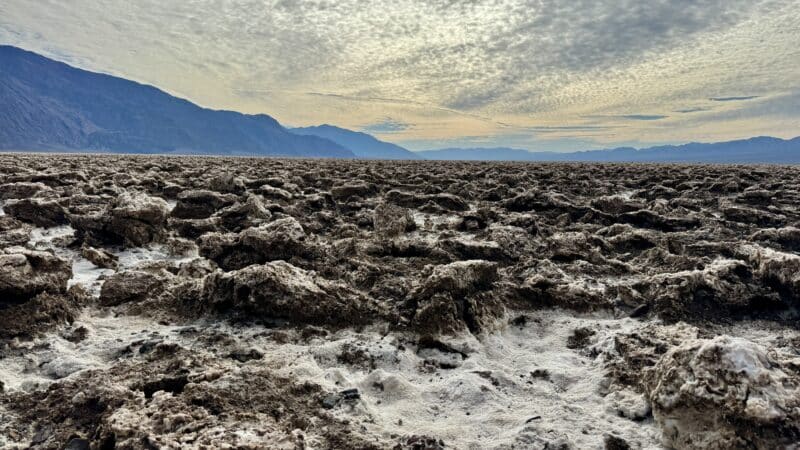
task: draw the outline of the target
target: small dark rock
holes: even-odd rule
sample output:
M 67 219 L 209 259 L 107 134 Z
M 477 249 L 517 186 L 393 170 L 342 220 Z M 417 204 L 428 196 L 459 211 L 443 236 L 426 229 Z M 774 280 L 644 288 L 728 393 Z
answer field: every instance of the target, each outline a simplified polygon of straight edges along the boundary
M 81 438 L 72 438 L 67 444 L 63 450 L 90 450 L 90 444 L 89 440 Z
M 606 450 L 628 450 L 632 447 L 623 439 L 616 436 L 610 435 L 605 435 L 604 441 Z
M 86 327 L 80 326 L 67 335 L 66 338 L 69 341 L 75 343 L 85 340 L 88 335 L 89 331 Z
M 94 248 L 85 245 L 81 250 L 81 256 L 88 260 L 97 267 L 108 269 L 117 269 L 118 265 L 118 257 L 103 249 Z
M 332 409 L 338 405 L 341 399 L 338 394 L 329 394 L 324 396 L 322 400 L 322 404 L 323 408 L 328 409 Z
M 357 388 L 351 388 L 353 389 L 348 389 L 340 392 L 340 395 L 342 399 L 347 400 L 355 400 L 360 399 L 361 396 Z
M 252 360 L 258 360 L 263 358 L 263 353 L 255 349 L 248 350 L 237 350 L 231 353 L 229 356 L 231 358 L 242 363 L 245 363 Z
M 141 345 L 139 348 L 139 352 L 140 354 L 144 354 L 149 352 L 156 348 L 157 345 L 163 342 L 163 340 L 161 339 L 158 339 L 154 340 L 150 340 L 143 343 Z
M 393 447 L 393 450 L 444 450 L 445 446 L 444 442 L 442 440 L 426 436 L 413 435 L 402 439 L 400 443 Z
M 583 327 L 574 330 L 572 335 L 567 339 L 567 348 L 572 349 L 580 349 L 586 347 L 590 342 L 590 337 L 596 334 L 593 330 Z
M 528 321 L 528 317 L 524 315 L 520 315 L 516 317 L 512 319 L 511 319 L 509 323 L 514 326 L 520 327 L 524 327 L 527 323 Z
M 646 303 L 641 305 L 640 305 L 630 312 L 629 317 L 632 318 L 638 318 L 647 315 L 650 310 L 650 304 Z
M 548 370 L 544 369 L 536 369 L 530 373 L 531 377 L 536 379 L 540 379 L 549 381 L 550 379 L 550 374 Z

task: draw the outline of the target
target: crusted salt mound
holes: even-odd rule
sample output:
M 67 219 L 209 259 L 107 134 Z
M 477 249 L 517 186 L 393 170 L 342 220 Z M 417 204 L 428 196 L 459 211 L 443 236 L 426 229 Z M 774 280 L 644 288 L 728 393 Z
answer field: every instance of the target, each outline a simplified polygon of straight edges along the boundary
M 249 194 L 243 202 L 237 202 L 218 211 L 215 215 L 222 227 L 228 230 L 236 232 L 252 227 L 256 227 L 266 222 L 272 217 L 272 213 L 268 210 L 259 196 Z
M 23 198 L 18 200 L 10 200 L 4 206 L 5 211 L 11 216 L 19 220 L 42 227 L 51 227 L 66 224 L 67 220 L 64 207 L 59 199 Z
M 189 190 L 179 193 L 176 205 L 170 213 L 172 217 L 183 219 L 201 219 L 209 217 L 222 208 L 233 204 L 239 198 L 235 195 L 231 194 L 221 194 L 217 192 L 208 190 Z
M 104 249 L 93 248 L 93 247 L 84 245 L 81 249 L 81 256 L 89 261 L 97 267 L 108 269 L 116 269 L 118 266 L 118 256 Z
M 366 298 L 342 283 L 318 278 L 312 273 L 294 266 L 284 261 L 275 261 L 262 265 L 253 265 L 240 270 L 228 272 L 217 271 L 206 278 L 202 289 L 201 302 L 216 311 L 230 313 L 241 318 L 253 318 L 269 320 L 282 320 L 294 323 L 307 324 L 326 324 L 336 326 L 344 326 L 368 323 L 378 320 L 386 315 L 376 302 Z
M 466 329 L 476 333 L 486 329 L 497 319 L 502 316 L 505 310 L 501 301 L 495 296 L 486 293 L 498 278 L 497 263 L 480 260 L 471 260 L 436 266 L 428 278 L 410 294 L 404 306 L 412 328 L 419 332 L 428 333 L 452 333 Z
M 757 231 L 750 236 L 750 240 L 768 243 L 776 246 L 782 249 L 790 251 L 800 251 L 800 229 L 792 226 L 788 227 L 778 228 L 770 228 Z
M 106 306 L 115 306 L 132 302 L 140 302 L 148 299 L 157 297 L 164 289 L 171 275 L 170 273 L 164 270 L 159 271 L 153 270 L 130 270 L 116 273 L 106 279 L 101 288 L 99 300 L 101 305 Z
M 313 251 L 307 240 L 307 235 L 298 221 L 291 217 L 285 217 L 257 227 L 248 228 L 240 233 L 209 233 L 200 237 L 198 241 L 201 255 L 214 261 L 225 270 L 235 270 L 243 268 L 249 265 L 278 260 L 288 260 L 294 257 L 309 257 Z
M 48 252 L 34 251 L 18 247 L 13 247 L 4 250 L 0 257 L 0 305 L 22 303 L 43 292 L 57 294 L 66 293 L 67 283 L 72 275 L 71 263 Z
M 78 308 L 85 299 L 82 291 L 78 289 L 67 293 L 67 284 L 72 275 L 71 262 L 47 252 L 34 251 L 16 247 L 4 249 L 4 254 L 0 254 L 0 339 L 8 339 L 20 337 L 28 338 L 46 330 L 54 325 L 73 321 Z
M 81 288 L 73 288 L 68 293 L 58 294 L 51 294 L 47 292 L 40 293 L 23 303 L 8 305 L 0 305 L 0 339 L 6 340 L 18 338 L 28 339 L 41 334 L 60 324 L 72 323 L 77 315 L 80 308 L 88 302 L 88 295 Z
M 667 352 L 653 368 L 647 371 L 645 385 L 648 391 L 655 419 L 662 429 L 663 443 L 668 448 L 698 449 L 759 448 L 788 448 L 800 441 L 800 359 L 778 357 L 763 347 L 743 339 L 720 336 L 712 339 L 689 341 Z
M 0 246 L 4 248 L 16 246 L 23 246 L 30 240 L 31 230 L 31 226 L 23 223 L 9 216 L 4 216 L 0 213 Z
M 211 177 L 208 183 L 208 189 L 223 193 L 241 194 L 246 188 L 244 179 L 234 173 L 228 172 L 224 173 L 221 173 Z
M 156 240 L 163 232 L 169 210 L 167 202 L 160 198 L 152 197 L 142 193 L 136 193 L 124 192 L 111 203 L 101 210 L 67 215 L 70 223 L 78 233 L 78 237 L 91 245 L 106 245 L 123 244 L 127 246 L 143 246 Z
M 796 305 L 800 299 L 800 256 L 754 245 L 743 245 L 739 250 L 741 254 L 753 264 L 757 274 L 765 284 L 772 286 L 780 295 Z
M 308 253 L 307 236 L 303 228 L 297 220 L 291 217 L 286 217 L 255 228 L 248 228 L 239 235 L 239 243 L 246 247 L 252 248 L 255 252 L 264 257 L 266 261 L 281 260 L 287 260 L 295 256 L 303 256 Z
M 400 235 L 408 231 L 412 231 L 416 228 L 416 224 L 410 210 L 399 206 L 384 202 L 377 205 L 373 212 L 373 225 L 375 232 L 381 235 L 389 237 Z
M 163 199 L 142 194 L 125 193 L 118 197 L 111 210 L 111 229 L 123 237 L 126 242 L 134 246 L 140 246 L 152 242 L 162 230 L 169 212 L 169 207 Z
M 0 185 L 0 199 L 6 200 L 11 199 L 21 199 L 30 198 L 41 193 L 48 193 L 53 190 L 42 182 L 17 182 L 15 183 L 8 183 Z
M 636 286 L 662 318 L 672 321 L 680 320 L 723 319 L 745 315 L 755 315 L 761 312 L 767 313 L 783 310 L 784 306 L 779 298 L 759 283 L 750 266 L 739 260 L 719 259 L 700 269 L 651 276 L 637 282 Z

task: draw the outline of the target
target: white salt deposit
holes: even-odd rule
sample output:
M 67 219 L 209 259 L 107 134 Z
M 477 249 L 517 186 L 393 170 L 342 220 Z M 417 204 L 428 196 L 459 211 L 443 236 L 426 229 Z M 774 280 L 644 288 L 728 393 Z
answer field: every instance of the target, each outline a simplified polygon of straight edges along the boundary
M 574 448 L 603 448 L 604 435 L 611 434 L 625 439 L 634 448 L 661 448 L 660 435 L 644 396 L 626 388 L 612 387 L 604 371 L 605 356 L 614 353 L 614 337 L 618 334 L 635 332 L 648 324 L 631 319 L 616 319 L 603 315 L 577 316 L 570 311 L 551 310 L 526 313 L 526 325 L 508 326 L 497 332 L 477 337 L 466 334 L 447 339 L 441 348 L 419 348 L 412 337 L 373 328 L 359 332 L 346 330 L 296 343 L 272 340 L 270 330 L 257 326 L 235 327 L 222 323 L 191 323 L 201 335 L 205 330 L 228 335 L 242 347 L 258 349 L 265 357 L 246 364 L 266 367 L 288 377 L 318 384 L 331 393 L 357 387 L 362 398 L 352 402 L 343 402 L 330 411 L 336 416 L 352 421 L 363 433 L 386 442 L 395 442 L 399 436 L 426 435 L 444 440 L 448 448 L 467 449 L 541 448 L 568 442 Z M 0 380 L 10 390 L 27 390 L 45 386 L 57 379 L 70 377 L 84 370 L 109 368 L 119 356 L 146 341 L 173 342 L 211 358 L 215 350 L 194 333 L 180 334 L 183 327 L 160 325 L 154 319 L 132 316 L 115 317 L 88 307 L 70 329 L 87 328 L 87 339 L 72 343 L 64 330 L 23 345 L 31 349 L 22 356 L 8 358 L 0 368 Z M 747 349 L 755 345 L 744 341 L 726 356 L 735 369 L 747 373 L 761 369 L 764 362 Z M 575 329 L 584 327 L 596 332 L 585 349 L 569 349 L 566 342 Z M 776 335 L 755 325 L 736 328 L 756 341 Z M 234 371 L 238 363 L 228 358 L 216 361 Z
M 428 231 L 433 231 L 435 227 L 444 224 L 453 225 L 457 224 L 461 217 L 460 215 L 446 215 L 427 213 L 421 212 L 417 210 L 412 210 L 412 216 L 418 229 Z
M 76 250 L 60 245 L 56 245 L 57 240 L 69 240 L 74 236 L 75 230 L 68 225 L 48 228 L 34 228 L 31 233 L 31 237 L 28 246 L 35 249 L 54 251 L 58 255 L 72 262 L 73 277 L 67 282 L 70 287 L 76 284 L 81 284 L 92 293 L 98 296 L 104 277 L 113 274 L 114 270 L 101 268 L 95 265 L 85 258 Z M 177 263 L 188 261 L 196 257 L 196 250 L 187 255 L 174 255 L 162 244 L 152 244 L 146 247 L 142 247 L 123 249 L 107 249 L 118 258 L 118 271 L 131 269 L 143 263 L 166 261 Z
M 357 401 L 335 407 L 333 414 L 360 424 L 365 433 L 392 443 L 399 436 L 421 434 L 444 440 L 448 448 L 469 449 L 537 448 L 545 444 L 571 443 L 575 448 L 602 448 L 604 434 L 614 434 L 641 448 L 658 448 L 658 432 L 648 415 L 647 403 L 633 391 L 609 391 L 601 359 L 595 351 L 567 349 L 566 340 L 575 328 L 588 327 L 597 331 L 594 348 L 599 351 L 613 345 L 614 334 L 635 329 L 640 323 L 629 319 L 615 320 L 604 317 L 574 317 L 563 311 L 529 313 L 529 324 L 476 338 L 467 334 L 446 341 L 456 352 L 420 348 L 400 336 L 369 330 L 363 332 L 345 331 L 299 344 L 275 343 L 261 327 L 237 328 L 221 325 L 213 327 L 236 338 L 242 345 L 262 351 L 265 358 L 247 363 L 264 365 L 284 375 L 319 384 L 331 392 L 357 387 L 362 397 Z M 209 356 L 212 349 L 178 333 L 181 327 L 161 325 L 146 317 L 114 317 L 88 308 L 71 328 L 86 327 L 87 339 L 74 344 L 61 332 L 27 344 L 32 349 L 23 356 L 8 358 L 0 369 L 0 380 L 10 390 L 30 390 L 86 370 L 107 368 L 131 346 L 150 340 L 174 342 Z M 343 364 L 340 356 L 354 349 L 364 350 L 366 365 Z M 37 344 L 46 343 L 47 347 L 37 348 Z
M 596 348 L 600 350 L 612 346 L 614 334 L 635 329 L 640 323 L 629 319 L 617 320 L 601 317 L 576 318 L 564 311 L 533 312 L 526 327 L 512 327 L 478 339 L 470 335 L 463 335 L 447 343 L 467 355 L 433 349 L 419 349 L 397 337 L 376 332 L 356 333 L 349 331 L 311 341 L 306 345 L 259 343 L 266 356 L 263 362 L 288 375 L 315 382 L 334 392 L 349 388 L 358 388 L 362 398 L 356 404 L 343 406 L 335 411 L 337 415 L 359 423 L 367 433 L 392 441 L 392 436 L 421 434 L 443 439 L 448 447 L 463 449 L 510 448 L 537 448 L 545 443 L 569 442 L 576 448 L 602 448 L 604 434 L 614 434 L 641 448 L 658 448 L 658 432 L 651 420 L 635 421 L 647 416 L 648 408 L 642 396 L 630 391 L 609 392 L 601 360 L 587 351 L 582 352 L 566 348 L 567 338 L 575 328 L 586 327 L 597 330 Z M 339 356 L 349 347 L 365 350 L 370 362 L 365 368 L 343 365 Z
M 757 345 L 749 341 L 738 338 L 731 338 L 725 354 L 725 358 L 731 366 L 734 372 L 746 374 L 749 378 L 754 379 L 761 373 L 767 370 L 767 363 L 764 349 Z
M 221 323 L 194 323 L 201 336 L 204 331 L 227 334 L 244 347 L 258 349 L 265 357 L 246 363 L 266 367 L 294 380 L 314 382 L 333 393 L 357 387 L 361 398 L 335 406 L 330 412 L 352 423 L 365 434 L 385 442 L 396 442 L 399 436 L 424 435 L 443 440 L 449 449 L 509 449 L 555 447 L 567 443 L 573 448 L 603 448 L 604 435 L 618 436 L 635 448 L 660 448 L 660 433 L 650 414 L 650 405 L 643 395 L 611 384 L 604 369 L 604 356 L 614 353 L 614 336 L 646 327 L 645 322 L 602 315 L 580 316 L 564 310 L 528 311 L 525 325 L 501 327 L 500 331 L 476 337 L 468 333 L 448 339 L 436 348 L 419 348 L 414 337 L 373 328 L 358 332 L 345 330 L 295 343 L 273 340 L 269 329 L 256 326 L 240 328 Z M 88 307 L 68 330 L 59 330 L 35 341 L 14 343 L 29 350 L 5 359 L 0 367 L 0 380 L 7 390 L 32 390 L 87 370 L 110 368 L 120 356 L 146 341 L 173 342 L 214 359 L 213 344 L 179 332 L 183 327 L 162 325 L 152 318 L 131 316 L 116 317 Z M 69 226 L 33 230 L 29 246 L 51 249 L 74 262 L 71 284 L 81 283 L 98 293 L 103 276 L 114 272 L 96 267 L 73 250 L 54 244 L 57 240 L 69 238 L 74 232 Z M 120 271 L 153 261 L 181 261 L 193 258 L 172 256 L 162 244 L 143 248 L 112 251 L 119 259 Z M 733 369 L 754 378 L 765 367 L 754 344 L 743 341 L 726 354 Z M 756 323 L 725 330 L 758 343 L 773 340 L 776 330 L 763 329 Z M 567 340 L 577 328 L 587 328 L 595 332 L 585 349 L 568 349 Z M 572 280 L 577 289 L 603 290 L 605 281 Z M 708 265 L 706 270 L 723 268 L 731 261 L 719 259 Z M 239 437 L 242 442 L 259 441 L 247 428 Z M 85 340 L 69 339 L 75 329 L 86 328 Z M 238 362 L 225 358 L 218 363 L 233 369 Z M 309 435 L 307 448 L 314 448 L 315 439 Z M 667 276 L 695 273 L 690 271 Z
M 176 328 L 162 325 L 148 318 L 131 316 L 116 317 L 93 309 L 86 309 L 77 319 L 69 331 L 61 330 L 30 342 L 17 342 L 16 346 L 30 349 L 24 355 L 6 358 L 0 366 L 0 379 L 8 390 L 30 390 L 47 385 L 54 380 L 68 377 L 83 370 L 105 368 L 114 363 L 130 343 L 144 341 L 158 337 L 168 340 L 170 336 L 170 331 Z M 86 338 L 78 342 L 71 342 L 68 338 L 72 331 L 81 327 L 86 328 Z

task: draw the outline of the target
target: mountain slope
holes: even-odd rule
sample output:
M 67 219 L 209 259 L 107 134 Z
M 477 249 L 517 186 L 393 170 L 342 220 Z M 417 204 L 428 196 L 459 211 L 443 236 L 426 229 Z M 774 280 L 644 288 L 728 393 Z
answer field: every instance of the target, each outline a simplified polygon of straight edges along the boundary
M 331 141 L 317 137 L 292 134 L 268 115 L 249 115 L 228 111 L 218 111 L 202 108 L 186 100 L 174 97 L 154 87 L 107 75 L 84 71 L 15 47 L 0 46 L 0 149 L 15 150 L 43 150 L 106 151 L 144 153 L 211 153 L 216 154 L 315 157 L 355 157 L 349 150 Z
M 716 143 L 694 143 L 653 147 L 638 150 L 630 147 L 565 153 L 547 152 L 532 152 L 520 149 L 502 148 L 453 148 L 416 152 L 423 158 L 435 160 L 477 160 L 548 161 L 611 162 L 671 162 L 702 163 L 755 163 L 800 164 L 800 137 L 789 140 L 770 137 L 756 137 L 750 139 Z
M 326 124 L 318 126 L 289 129 L 292 132 L 301 135 L 311 135 L 328 139 L 341 145 L 346 148 L 350 149 L 358 158 L 379 159 L 420 159 L 420 156 L 404 148 L 394 144 L 379 140 L 373 136 L 365 133 L 357 132 L 329 125 Z

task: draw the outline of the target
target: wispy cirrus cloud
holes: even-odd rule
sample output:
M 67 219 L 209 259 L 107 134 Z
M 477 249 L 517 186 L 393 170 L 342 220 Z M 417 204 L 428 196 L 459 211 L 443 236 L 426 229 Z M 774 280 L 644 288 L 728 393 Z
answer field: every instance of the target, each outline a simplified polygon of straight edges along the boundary
M 651 114 L 627 114 L 611 115 L 596 114 L 592 115 L 587 115 L 581 116 L 586 119 L 605 120 L 613 120 L 617 119 L 619 120 L 642 121 L 654 121 L 661 120 L 669 118 L 669 115 Z
M 381 134 L 390 134 L 405 131 L 413 127 L 411 124 L 387 117 L 382 120 L 382 121 L 361 127 L 361 131 L 368 133 Z
M 624 119 L 642 121 L 652 121 L 665 119 L 669 117 L 665 115 L 657 115 L 635 114 L 631 114 L 629 115 L 625 115 L 617 116 Z
M 673 112 L 685 114 L 701 112 L 708 111 L 710 110 L 710 108 L 702 107 L 688 107 L 690 108 L 685 108 L 676 110 Z
M 759 96 L 744 96 L 722 97 L 713 97 L 708 100 L 716 102 L 723 102 L 742 101 L 751 100 L 759 98 Z

